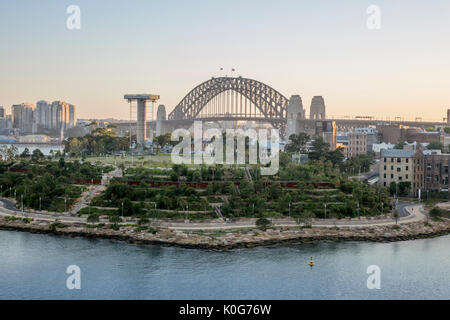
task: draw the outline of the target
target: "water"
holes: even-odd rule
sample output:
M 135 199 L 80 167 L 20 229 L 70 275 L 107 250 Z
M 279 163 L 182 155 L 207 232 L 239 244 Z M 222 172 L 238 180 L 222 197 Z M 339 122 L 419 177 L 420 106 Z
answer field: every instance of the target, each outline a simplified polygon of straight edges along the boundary
M 100 240 L 78 239 L 4 231 L 0 231 L 0 299 L 446 299 L 450 298 L 450 250 L 450 236 L 431 239 L 392 243 L 324 243 L 272 248 L 245 249 L 228 252 L 215 252 L 153 246 L 139 246 Z M 67 290 L 65 269 L 70 265 L 78 265 L 81 269 L 81 290 Z M 381 269 L 381 290 L 368 290 L 366 284 L 368 276 L 366 270 L 369 265 L 378 265 Z M 312 270 L 307 264 L 312 255 L 316 264 Z

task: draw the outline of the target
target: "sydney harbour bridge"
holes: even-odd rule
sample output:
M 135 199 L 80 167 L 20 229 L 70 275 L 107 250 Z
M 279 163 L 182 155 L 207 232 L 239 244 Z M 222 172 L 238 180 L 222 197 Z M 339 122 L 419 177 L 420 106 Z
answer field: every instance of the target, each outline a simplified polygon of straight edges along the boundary
M 282 136 L 286 137 L 286 133 L 290 131 L 288 127 L 292 121 L 309 121 L 326 120 L 325 106 L 324 99 L 320 96 L 313 97 L 308 120 L 307 120 L 300 95 L 292 95 L 289 99 L 270 86 L 254 79 L 239 77 L 226 77 L 214 77 L 196 86 L 182 99 L 166 117 L 166 109 L 164 105 L 159 105 L 156 114 L 156 120 L 146 121 L 145 101 L 139 100 L 143 95 L 136 95 L 131 99 L 129 94 L 124 97 L 130 102 L 137 97 L 138 103 L 138 130 L 142 131 L 143 137 L 162 134 L 181 127 L 189 128 L 195 120 L 212 122 L 229 121 L 252 121 L 271 124 L 275 128 L 279 129 Z M 399 118 L 386 121 L 369 117 L 333 119 L 340 128 L 362 127 L 386 122 L 406 125 L 423 126 L 433 125 L 437 122 L 425 122 L 418 118 L 414 121 L 405 121 Z M 130 119 L 130 122 L 115 123 L 125 129 L 137 122 Z M 156 102 L 159 96 L 147 95 L 147 101 Z M 141 122 L 139 122 L 139 114 L 141 114 Z

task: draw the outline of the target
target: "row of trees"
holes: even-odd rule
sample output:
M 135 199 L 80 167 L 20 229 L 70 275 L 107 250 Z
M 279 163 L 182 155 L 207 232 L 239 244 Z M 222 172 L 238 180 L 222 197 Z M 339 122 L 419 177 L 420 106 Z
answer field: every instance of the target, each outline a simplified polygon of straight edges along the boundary
M 334 164 L 341 164 L 345 158 L 343 152 L 344 152 L 343 148 L 338 148 L 334 150 L 330 150 L 330 144 L 324 141 L 323 137 L 318 137 L 313 140 L 311 144 L 311 151 L 307 152 L 307 144 L 311 139 L 309 135 L 305 133 L 301 132 L 302 133 L 291 135 L 285 149 L 287 153 L 308 153 L 309 159 L 315 160 L 319 160 L 323 159 L 331 161 Z
M 104 154 L 122 151 L 129 151 L 130 143 L 129 137 L 119 137 L 109 128 L 98 128 L 83 137 L 72 137 L 64 142 L 64 151 L 71 156 L 92 155 Z

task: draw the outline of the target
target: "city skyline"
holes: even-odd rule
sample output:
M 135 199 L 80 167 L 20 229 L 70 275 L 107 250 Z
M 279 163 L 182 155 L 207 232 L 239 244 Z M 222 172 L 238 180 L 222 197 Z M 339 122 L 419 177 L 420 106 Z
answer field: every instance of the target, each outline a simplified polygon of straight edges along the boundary
M 81 10 L 81 30 L 68 30 L 66 26 L 68 1 L 62 1 L 56 5 L 50 1 L 35 3 L 17 1 L 0 4 L 0 39 L 9 44 L 0 54 L 0 64 L 3 71 L 0 77 L 1 103 L 10 114 L 12 105 L 24 102 L 36 103 L 43 97 L 54 100 L 70 101 L 77 105 L 79 118 L 106 118 L 129 119 L 128 105 L 122 98 L 125 93 L 155 92 L 161 96 L 160 103 L 166 105 L 168 114 L 192 88 L 214 76 L 225 75 L 252 78 L 268 84 L 288 97 L 300 94 L 307 110 L 314 95 L 324 96 L 327 106 L 327 114 L 331 116 L 362 116 L 420 118 L 441 121 L 450 105 L 450 94 L 447 88 L 446 74 L 450 66 L 448 35 L 450 28 L 450 4 L 439 0 L 431 7 L 424 1 L 413 1 L 407 5 L 385 1 L 374 3 L 381 8 L 381 30 L 369 30 L 365 24 L 369 16 L 365 10 L 371 3 L 348 1 L 344 5 L 322 0 L 322 6 L 313 6 L 295 1 L 245 3 L 231 2 L 224 4 L 201 1 L 187 4 L 176 0 L 168 4 L 156 1 L 126 4 L 115 1 L 91 3 L 87 1 L 76 1 Z M 21 22 L 12 29 L 6 24 L 12 19 Z

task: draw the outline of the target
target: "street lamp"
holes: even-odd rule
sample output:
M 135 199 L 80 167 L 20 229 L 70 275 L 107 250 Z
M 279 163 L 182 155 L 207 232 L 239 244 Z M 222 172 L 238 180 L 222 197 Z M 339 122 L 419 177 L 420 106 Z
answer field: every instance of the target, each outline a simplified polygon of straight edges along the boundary
M 67 202 L 67 200 L 65 197 L 64 201 L 65 205 L 65 208 L 64 212 L 68 211 L 67 210 L 66 206 Z
M 326 218 L 327 210 L 326 212 L 327 208 L 327 204 L 325 202 L 324 206 L 325 210 L 325 220 Z
M 124 216 L 123 213 L 123 202 L 121 202 L 122 212 L 122 220 Z
M 23 199 L 23 195 L 22 193 L 21 198 L 22 212 L 24 212 L 24 208 Z
M 357 210 L 358 218 L 360 218 L 359 212 L 360 208 L 359 201 L 357 204 Z
M 252 205 L 252 217 L 254 217 L 254 202 Z
M 291 203 L 289 203 L 289 219 L 291 216 Z
M 39 198 L 39 209 L 41 212 L 41 195 Z

